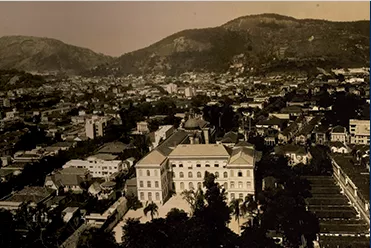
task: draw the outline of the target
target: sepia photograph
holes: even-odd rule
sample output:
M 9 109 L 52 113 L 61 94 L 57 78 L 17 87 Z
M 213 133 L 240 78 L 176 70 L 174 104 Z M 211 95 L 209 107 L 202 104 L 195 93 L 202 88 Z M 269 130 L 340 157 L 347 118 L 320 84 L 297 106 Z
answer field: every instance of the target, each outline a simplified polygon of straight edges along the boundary
M 366 248 L 370 245 L 370 1 L 69 1 L 0 1 L 0 248 Z

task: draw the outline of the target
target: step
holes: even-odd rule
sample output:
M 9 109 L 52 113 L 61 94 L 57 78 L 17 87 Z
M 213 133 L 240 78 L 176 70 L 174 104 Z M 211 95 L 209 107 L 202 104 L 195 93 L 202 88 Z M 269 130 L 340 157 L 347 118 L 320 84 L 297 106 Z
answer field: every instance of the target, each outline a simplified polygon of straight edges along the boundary
M 311 211 L 316 214 L 316 216 L 320 219 L 356 219 L 357 212 L 354 210 L 338 211 L 336 210 L 318 210 L 314 211 Z
M 340 237 L 342 236 L 335 237 L 331 237 L 321 236 L 320 238 L 320 242 L 321 248 L 347 248 L 348 246 L 352 248 L 369 248 L 370 246 L 369 242 L 370 242 L 369 238 L 363 237 Z
M 332 198 L 324 197 L 308 198 L 307 201 L 309 205 L 309 206 L 326 205 L 340 205 L 338 206 L 344 205 L 348 205 L 348 199 L 344 196 L 340 196 L 342 197 L 334 197 Z

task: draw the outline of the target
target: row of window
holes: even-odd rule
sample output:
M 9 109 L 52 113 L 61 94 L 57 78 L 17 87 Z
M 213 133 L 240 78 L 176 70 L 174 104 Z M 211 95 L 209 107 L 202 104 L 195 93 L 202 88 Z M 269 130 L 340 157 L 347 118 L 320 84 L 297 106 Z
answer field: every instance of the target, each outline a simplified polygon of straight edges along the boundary
M 111 170 L 112 170 L 112 168 L 116 170 L 117 168 L 118 167 L 113 167 L 109 166 L 111 167 L 104 166 L 103 167 L 99 168 L 101 167 L 97 167 L 97 169 L 108 170 L 106 169 Z M 93 169 L 95 167 L 93 166 L 89 166 L 90 169 Z
M 151 188 L 151 181 L 147 181 L 147 188 Z M 157 181 L 155 181 L 155 188 L 159 188 L 159 182 Z M 140 181 L 139 184 L 141 185 L 139 185 L 142 189 L 144 186 L 144 185 L 143 181 Z
M 197 172 L 196 177 L 198 178 L 202 178 L 202 174 L 201 172 Z M 242 177 L 243 175 L 244 174 L 240 171 L 238 171 L 237 175 L 238 177 Z M 188 172 L 188 178 L 193 178 L 193 174 L 192 172 Z M 184 178 L 184 173 L 182 172 L 179 173 L 179 178 Z M 228 173 L 226 172 L 223 173 L 223 178 L 228 178 Z M 249 177 L 250 177 L 250 170 L 247 170 L 246 172 L 246 176 Z M 218 179 L 219 177 L 219 172 L 215 172 L 214 174 Z M 234 173 L 233 169 L 230 173 L 230 176 L 233 177 L 234 177 Z M 175 173 L 173 173 L 173 178 L 176 178 Z
M 151 176 L 151 174 L 150 170 L 146 170 L 146 176 L 149 176 L 147 177 Z M 158 170 L 154 170 L 154 174 L 152 175 L 157 176 L 158 176 Z M 143 171 L 141 170 L 139 170 L 139 176 L 143 176 Z
M 160 194 L 161 193 L 157 192 L 155 194 L 155 200 L 158 201 L 160 200 Z M 152 197 L 152 192 L 148 192 L 148 201 L 152 201 L 153 200 Z M 143 200 L 141 201 L 145 200 L 144 197 L 144 192 L 140 192 L 140 200 Z
M 239 193 L 239 199 L 243 200 L 244 195 L 242 194 L 244 193 Z M 231 193 L 231 200 L 235 199 L 235 193 Z
M 189 182 L 188 185 L 188 190 L 194 190 L 194 186 L 193 182 Z M 184 190 L 185 189 L 185 185 L 184 182 L 180 182 L 180 190 Z M 243 187 L 243 182 L 238 182 L 237 184 L 238 188 L 242 189 Z M 235 182 L 230 182 L 230 188 L 233 189 L 235 188 Z M 251 186 L 251 182 L 246 182 L 246 188 L 250 188 Z M 228 184 L 227 182 L 223 184 L 223 187 L 226 189 L 228 189 Z M 201 182 L 198 182 L 197 184 L 197 188 L 201 188 L 202 186 Z
M 196 164 L 196 167 L 200 168 L 201 166 L 201 164 Z M 211 167 L 210 164 L 205 164 L 205 167 Z M 178 167 L 182 168 L 183 166 L 183 164 L 179 164 Z M 219 164 L 214 164 L 214 167 L 219 167 Z M 172 164 L 172 167 L 177 167 L 176 164 Z

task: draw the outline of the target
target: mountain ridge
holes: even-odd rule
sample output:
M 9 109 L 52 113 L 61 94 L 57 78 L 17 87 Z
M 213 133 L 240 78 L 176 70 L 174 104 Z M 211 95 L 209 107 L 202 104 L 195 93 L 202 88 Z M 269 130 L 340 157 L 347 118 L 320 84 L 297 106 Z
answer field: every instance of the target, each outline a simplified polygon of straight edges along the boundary
M 29 71 L 56 71 L 89 76 L 118 75 L 157 73 L 174 75 L 192 71 L 197 72 L 224 72 L 242 68 L 244 72 L 264 73 L 270 71 L 283 71 L 289 68 L 296 70 L 321 67 L 349 67 L 369 65 L 369 20 L 351 21 L 334 21 L 315 19 L 297 19 L 293 17 L 270 13 L 242 16 L 215 27 L 181 30 L 146 47 L 114 57 L 94 52 L 89 49 L 67 44 L 56 39 L 27 36 L 4 36 L 0 38 L 0 69 L 19 69 Z

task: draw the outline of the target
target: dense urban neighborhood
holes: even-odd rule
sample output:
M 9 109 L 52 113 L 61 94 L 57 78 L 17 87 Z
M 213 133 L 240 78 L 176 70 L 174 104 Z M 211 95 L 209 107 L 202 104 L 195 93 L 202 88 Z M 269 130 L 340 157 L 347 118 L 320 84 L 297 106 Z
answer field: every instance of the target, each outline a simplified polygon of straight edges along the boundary
M 282 74 L 259 76 L 247 76 L 239 70 L 222 74 L 189 72 L 176 76 L 157 75 L 92 77 L 31 74 L 14 70 L 0 70 L 1 138 L 0 197 L 0 247 L 152 247 L 368 247 L 370 222 L 369 186 L 370 104 L 369 68 L 342 68 L 329 71 L 320 70 L 314 75 Z

